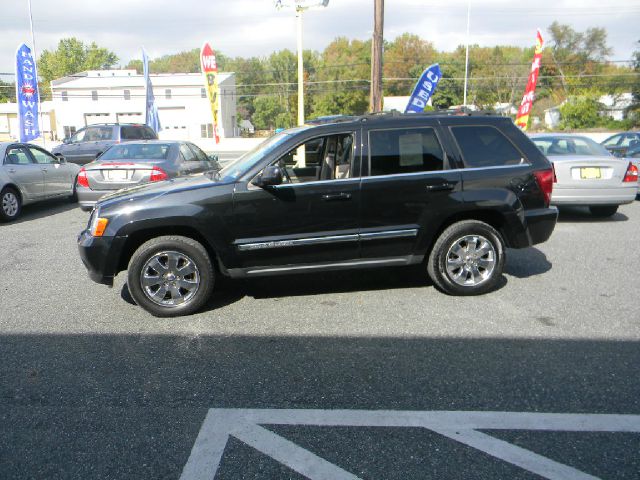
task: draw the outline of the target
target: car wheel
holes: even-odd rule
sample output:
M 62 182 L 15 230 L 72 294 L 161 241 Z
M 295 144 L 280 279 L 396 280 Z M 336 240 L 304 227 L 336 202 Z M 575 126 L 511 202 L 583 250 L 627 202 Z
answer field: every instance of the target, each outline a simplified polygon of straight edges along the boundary
M 618 205 L 612 206 L 589 206 L 590 212 L 593 216 L 603 218 L 612 216 L 618 211 Z
M 443 291 L 451 295 L 478 295 L 494 289 L 501 277 L 505 260 L 505 251 L 504 242 L 500 234 L 491 226 L 483 222 L 472 220 L 465 220 L 453 224 L 444 230 L 435 243 L 429 255 L 427 266 L 428 274 L 436 286 Z
M 176 236 L 163 236 L 148 241 L 139 247 L 132 256 L 128 268 L 128 287 L 131 295 L 137 304 L 153 315 L 159 317 L 172 317 L 191 314 L 199 309 L 209 298 L 213 289 L 215 275 L 211 260 L 205 248 L 198 242 L 188 237 Z
M 22 205 L 21 204 L 21 199 L 19 193 L 14 188 L 6 187 L 0 194 L 0 219 L 4 221 L 11 221 L 16 219 L 20 214 Z
M 78 200 L 76 184 L 77 186 L 77 177 L 74 179 L 72 193 L 68 198 L 71 203 L 76 203 Z

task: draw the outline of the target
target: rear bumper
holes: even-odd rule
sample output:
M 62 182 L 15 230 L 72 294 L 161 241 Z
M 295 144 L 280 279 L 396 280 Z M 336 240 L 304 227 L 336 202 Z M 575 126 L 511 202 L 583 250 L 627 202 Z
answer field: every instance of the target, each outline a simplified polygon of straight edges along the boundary
M 638 183 L 629 183 L 628 185 L 612 188 L 565 188 L 558 186 L 554 186 L 551 201 L 551 205 L 620 205 L 633 202 L 638 192 Z
M 525 218 L 527 227 L 529 244 L 522 246 L 526 247 L 547 241 L 551 235 L 555 227 L 558 216 L 558 209 L 553 207 L 539 209 L 529 210 L 525 212 Z
M 126 241 L 126 237 L 93 237 L 86 229 L 78 235 L 78 245 L 80 257 L 88 272 L 90 279 L 97 283 L 113 286 L 114 278 L 118 271 L 120 253 Z

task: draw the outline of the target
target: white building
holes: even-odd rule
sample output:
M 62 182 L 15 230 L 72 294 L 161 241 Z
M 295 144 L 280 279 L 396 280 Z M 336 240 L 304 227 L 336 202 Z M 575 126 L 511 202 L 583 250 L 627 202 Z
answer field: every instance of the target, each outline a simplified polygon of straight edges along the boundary
M 51 81 L 57 135 L 61 139 L 72 134 L 78 129 L 90 124 L 101 123 L 145 123 L 145 84 L 143 75 L 137 74 L 135 70 L 99 70 L 83 72 Z M 196 73 L 150 74 L 161 125 L 160 139 L 188 139 L 194 141 L 213 137 L 212 115 L 204 84 L 203 75 Z M 218 119 L 218 130 L 221 138 L 237 137 L 235 75 L 231 73 L 220 73 L 218 77 L 220 97 Z
M 599 98 L 599 102 L 604 105 L 604 108 L 601 112 L 601 114 L 608 116 L 614 120 L 624 120 L 626 117 L 626 111 L 633 103 L 633 94 L 629 92 L 615 95 L 604 95 Z
M 17 141 L 20 134 L 18 120 L 18 103 L 0 103 L 0 141 Z M 40 105 L 39 120 L 40 128 L 44 133 L 45 137 L 45 141 L 50 141 L 54 136 L 51 130 L 51 120 L 55 119 L 52 102 L 50 101 L 43 101 Z

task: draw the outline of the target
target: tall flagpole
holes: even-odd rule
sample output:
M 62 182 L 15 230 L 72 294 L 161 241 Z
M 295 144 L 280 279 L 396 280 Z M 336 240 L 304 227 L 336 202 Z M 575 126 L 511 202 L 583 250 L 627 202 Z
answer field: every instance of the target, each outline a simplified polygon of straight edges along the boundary
M 30 25 L 30 29 L 32 41 L 32 54 L 33 58 L 35 75 L 36 87 L 38 82 L 37 65 L 37 53 L 33 25 L 31 2 L 31 0 L 27 0 L 28 6 Z M 43 146 L 46 146 L 46 137 L 44 133 L 42 115 L 42 105 L 40 99 L 40 90 L 41 89 L 37 88 L 37 95 L 38 109 L 40 120 L 40 131 L 43 142 Z M 49 116 L 50 127 L 51 131 L 51 118 Z
M 466 106 L 467 104 L 467 96 L 468 74 L 469 48 L 469 42 L 470 20 L 470 8 L 471 0 L 468 0 L 467 17 L 466 43 L 465 65 L 464 88 L 463 101 L 463 105 Z

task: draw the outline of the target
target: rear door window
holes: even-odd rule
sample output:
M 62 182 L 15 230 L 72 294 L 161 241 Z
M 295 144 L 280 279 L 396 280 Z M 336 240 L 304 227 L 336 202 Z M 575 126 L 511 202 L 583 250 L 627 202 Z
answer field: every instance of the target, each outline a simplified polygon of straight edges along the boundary
M 148 139 L 147 133 L 145 131 L 145 126 L 121 126 L 121 140 L 137 140 Z
M 11 147 L 7 148 L 5 157 L 4 162 L 5 165 L 26 165 L 33 164 L 33 161 L 26 148 L 21 146 L 19 147 Z
M 112 139 L 113 132 L 113 128 L 109 126 L 91 126 L 86 128 L 84 138 L 84 142 L 93 141 L 103 141 Z
M 193 144 L 189 143 L 188 145 L 189 147 L 193 152 L 197 160 L 201 162 L 205 162 L 209 161 L 207 156 L 200 148 Z
M 445 169 L 445 157 L 443 149 L 433 128 L 412 128 L 389 130 L 377 130 L 369 132 L 370 176 L 374 176 L 421 172 L 438 171 Z
M 465 166 L 470 168 L 517 165 L 523 162 L 523 154 L 496 128 L 489 126 L 456 126 L 451 128 L 452 133 L 461 151 Z

